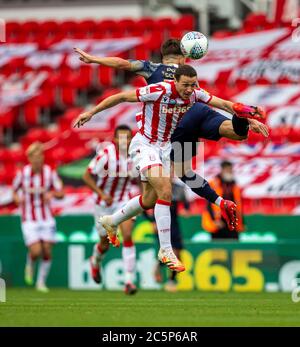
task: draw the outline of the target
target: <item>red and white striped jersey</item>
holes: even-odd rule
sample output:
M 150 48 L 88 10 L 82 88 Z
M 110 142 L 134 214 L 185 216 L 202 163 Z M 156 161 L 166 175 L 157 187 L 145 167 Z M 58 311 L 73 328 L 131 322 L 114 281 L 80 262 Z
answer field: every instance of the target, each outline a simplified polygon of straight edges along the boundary
M 208 92 L 200 88 L 195 89 L 190 98 L 187 100 L 182 99 L 177 92 L 174 81 L 153 84 L 137 89 L 136 93 L 138 100 L 144 103 L 142 112 L 137 115 L 138 130 L 152 142 L 166 142 L 170 141 L 171 136 L 184 114 L 191 108 L 194 103 L 199 102 L 208 103 L 212 97 Z
M 105 195 L 110 195 L 113 199 L 113 203 L 124 202 L 129 199 L 129 194 L 133 173 L 133 168 L 132 163 L 129 157 L 125 157 L 120 154 L 115 144 L 111 143 L 104 148 L 99 150 L 98 154 L 91 161 L 88 166 L 88 171 L 92 174 L 97 176 L 97 186 L 102 190 Z M 94 195 L 96 204 L 101 204 L 101 197 L 95 193 Z
M 49 192 L 52 190 L 60 191 L 62 188 L 62 182 L 55 171 L 48 165 L 44 164 L 40 173 L 34 173 L 30 164 L 28 164 L 21 170 L 17 174 L 13 182 L 13 187 L 14 191 L 21 191 L 23 198 L 23 202 L 21 206 L 22 221 L 50 221 L 54 219 L 49 204 L 45 202 L 43 198 L 45 193 Z

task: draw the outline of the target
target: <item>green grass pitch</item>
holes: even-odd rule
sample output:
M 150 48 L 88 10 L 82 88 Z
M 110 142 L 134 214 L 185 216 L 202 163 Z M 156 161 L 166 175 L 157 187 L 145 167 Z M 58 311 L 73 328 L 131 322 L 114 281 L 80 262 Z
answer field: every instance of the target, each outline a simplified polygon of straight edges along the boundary
M 50 293 L 46 294 L 39 293 L 32 289 L 15 289 L 7 289 L 6 303 L 0 303 L 0 326 L 40 326 L 96 326 L 100 327 L 117 326 L 262 326 L 300 326 L 300 303 L 293 303 L 290 294 L 286 293 L 205 293 L 197 291 L 187 292 L 169 293 L 161 291 L 139 291 L 136 296 L 126 296 L 122 292 L 106 291 L 73 291 L 65 289 L 52 289 Z

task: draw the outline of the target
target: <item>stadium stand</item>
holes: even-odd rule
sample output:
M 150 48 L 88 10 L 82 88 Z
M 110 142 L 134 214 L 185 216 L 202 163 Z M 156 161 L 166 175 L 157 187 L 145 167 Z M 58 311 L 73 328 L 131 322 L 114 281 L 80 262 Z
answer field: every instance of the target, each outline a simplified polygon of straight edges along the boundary
M 98 21 L 91 19 L 58 21 L 54 20 L 17 22 L 13 21 L 7 23 L 7 43 L 1 46 L 0 98 L 2 106 L 0 113 L 0 159 L 0 183 L 10 184 L 18 166 L 25 161 L 24 151 L 30 142 L 37 140 L 46 143 L 46 158 L 51 165 L 68 163 L 84 158 L 94 152 L 90 139 L 97 137 L 100 141 L 111 138 L 111 129 L 127 115 L 132 120 L 135 111 L 134 107 L 116 110 L 112 115 L 104 114 L 101 128 L 78 131 L 72 130 L 72 122 L 88 102 L 96 102 L 119 91 L 124 82 L 134 88 L 143 85 L 143 80 L 121 73 L 117 75 L 112 69 L 80 63 L 71 50 L 76 45 L 96 54 L 117 55 L 126 58 L 140 59 L 157 58 L 162 41 L 169 36 L 180 38 L 184 33 L 195 29 L 195 18 L 188 14 L 176 20 L 168 17 L 156 19 L 145 17 L 140 19 L 124 18 L 119 20 L 109 19 Z M 300 161 L 300 132 L 297 107 L 300 101 L 299 74 L 293 74 L 287 67 L 288 57 L 282 51 L 292 30 L 288 26 L 277 28 L 275 24 L 268 22 L 265 15 L 252 13 L 245 20 L 241 29 L 237 32 L 221 30 L 213 34 L 208 55 L 200 61 L 190 62 L 198 69 L 201 86 L 217 96 L 263 104 L 268 112 L 267 123 L 271 130 L 270 139 L 266 141 L 252 132 L 248 142 L 232 146 L 229 140 L 215 144 L 205 142 L 206 166 L 209 177 L 210 168 L 216 157 L 236 156 L 239 169 L 244 171 L 251 160 L 254 178 L 243 184 L 248 214 L 255 210 L 264 213 L 272 213 L 275 206 L 280 213 L 291 212 L 297 205 L 297 197 L 293 196 L 293 189 L 282 187 L 268 170 L 269 166 L 257 170 L 260 158 L 275 162 L 291 180 L 295 177 L 297 165 Z M 258 37 L 262 44 L 253 55 L 245 56 L 245 51 L 236 49 L 241 42 L 257 42 Z M 290 58 L 293 53 L 295 65 L 300 57 L 296 47 L 290 45 Z M 272 190 L 281 192 L 276 199 L 271 195 L 268 181 L 275 179 Z M 253 202 L 254 191 L 262 196 L 258 206 Z M 19 147 L 11 144 L 19 139 Z M 280 95 L 281 101 L 277 103 L 276 95 Z M 207 66 L 210 75 L 203 73 Z M 273 105 L 269 100 L 268 95 L 272 95 Z M 238 59 L 233 58 L 233 54 L 238 54 Z M 204 205 L 199 201 L 197 207 Z

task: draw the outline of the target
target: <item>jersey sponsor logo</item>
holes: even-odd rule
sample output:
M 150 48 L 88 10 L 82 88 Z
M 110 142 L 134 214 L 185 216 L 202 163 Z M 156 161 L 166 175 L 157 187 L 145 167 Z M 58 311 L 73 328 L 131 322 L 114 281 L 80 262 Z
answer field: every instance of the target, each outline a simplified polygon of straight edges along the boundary
M 168 114 L 177 113 L 186 113 L 191 107 L 191 105 L 181 106 L 177 106 L 170 108 L 169 109 L 167 105 L 162 105 L 161 110 L 162 113 Z

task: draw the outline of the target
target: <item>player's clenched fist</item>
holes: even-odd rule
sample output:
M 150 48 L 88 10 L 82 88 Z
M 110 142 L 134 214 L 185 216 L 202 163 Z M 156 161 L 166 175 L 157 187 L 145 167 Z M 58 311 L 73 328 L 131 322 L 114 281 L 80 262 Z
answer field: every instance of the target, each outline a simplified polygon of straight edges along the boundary
M 75 128 L 78 127 L 78 128 L 82 126 L 87 122 L 93 117 L 93 116 L 94 115 L 89 112 L 85 112 L 81 114 L 80 114 L 77 119 L 76 119 L 73 127 Z

